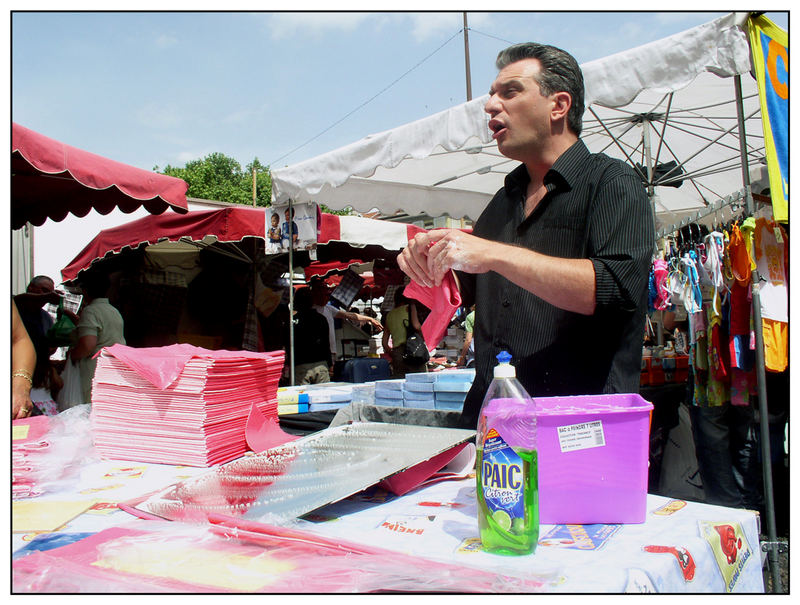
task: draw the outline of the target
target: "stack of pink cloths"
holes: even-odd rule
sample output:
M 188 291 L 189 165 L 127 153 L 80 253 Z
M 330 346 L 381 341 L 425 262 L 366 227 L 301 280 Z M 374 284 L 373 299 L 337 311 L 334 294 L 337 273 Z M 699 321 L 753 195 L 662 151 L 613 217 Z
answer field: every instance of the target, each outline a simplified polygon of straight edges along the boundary
M 284 352 L 213 351 L 186 344 L 163 347 L 139 348 L 115 345 L 100 352 L 93 382 L 91 419 L 95 448 L 105 458 L 190 466 L 209 466 L 223 463 L 242 456 L 248 450 L 244 430 L 253 405 L 267 418 L 277 418 L 277 391 L 284 360 Z

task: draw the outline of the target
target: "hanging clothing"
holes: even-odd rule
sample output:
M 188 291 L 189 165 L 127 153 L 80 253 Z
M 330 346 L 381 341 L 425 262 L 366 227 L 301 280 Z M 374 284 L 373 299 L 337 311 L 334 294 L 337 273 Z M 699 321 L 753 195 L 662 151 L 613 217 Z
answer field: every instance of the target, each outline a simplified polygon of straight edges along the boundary
M 770 371 L 779 372 L 785 370 L 788 365 L 788 293 L 786 239 L 786 233 L 781 225 L 760 218 L 755 221 L 754 242 L 757 269 L 761 280 L 759 290 L 760 306 L 762 318 L 762 331 L 764 338 L 765 368 Z

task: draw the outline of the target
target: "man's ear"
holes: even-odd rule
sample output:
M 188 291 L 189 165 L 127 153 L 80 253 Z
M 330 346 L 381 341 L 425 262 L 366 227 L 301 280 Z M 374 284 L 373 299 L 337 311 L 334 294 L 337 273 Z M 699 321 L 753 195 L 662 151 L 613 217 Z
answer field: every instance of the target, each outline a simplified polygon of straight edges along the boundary
M 566 122 L 569 110 L 572 104 L 571 96 L 568 92 L 562 91 L 555 93 L 551 96 L 553 100 L 553 107 L 551 111 L 551 115 L 554 121 L 563 120 Z

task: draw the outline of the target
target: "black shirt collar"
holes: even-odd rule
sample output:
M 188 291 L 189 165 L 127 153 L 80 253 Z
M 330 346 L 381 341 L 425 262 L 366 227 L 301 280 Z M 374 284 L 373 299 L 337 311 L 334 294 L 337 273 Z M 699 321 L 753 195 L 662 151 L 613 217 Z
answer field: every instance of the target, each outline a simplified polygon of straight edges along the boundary
M 545 176 L 544 181 L 545 186 L 551 183 L 555 185 L 562 183 L 566 189 L 571 189 L 581 174 L 584 160 L 590 153 L 584 142 L 579 139 L 559 157 Z M 505 179 L 505 188 L 509 193 L 514 190 L 524 192 L 530 181 L 530 177 L 524 164 L 521 164 L 507 175 Z

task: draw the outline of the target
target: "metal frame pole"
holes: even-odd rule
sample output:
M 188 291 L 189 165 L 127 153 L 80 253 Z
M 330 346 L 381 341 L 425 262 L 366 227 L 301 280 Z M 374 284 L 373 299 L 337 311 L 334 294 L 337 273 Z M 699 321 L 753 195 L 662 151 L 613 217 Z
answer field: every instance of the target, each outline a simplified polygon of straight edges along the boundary
M 760 425 L 760 433 L 765 509 L 767 520 L 767 530 L 769 541 L 767 548 L 768 558 L 775 592 L 783 593 L 778 563 L 777 540 L 772 472 L 765 370 L 765 361 L 760 302 L 760 277 L 756 267 L 751 272 L 752 292 L 752 310 L 756 343 L 756 368 Z M 749 173 L 743 111 L 743 99 L 740 75 L 735 75 L 734 82 L 737 105 L 737 116 L 739 124 L 739 138 L 742 166 L 742 173 L 745 190 L 745 201 L 748 214 L 752 216 L 754 209 Z M 751 249 L 751 258 L 755 265 L 755 245 Z
M 290 378 L 290 385 L 295 386 L 294 340 L 294 310 L 293 306 L 294 292 L 293 245 L 292 231 L 293 211 L 293 204 L 290 197 L 288 208 L 289 217 L 287 227 L 289 234 L 289 253 L 288 257 L 289 261 L 289 356 Z

